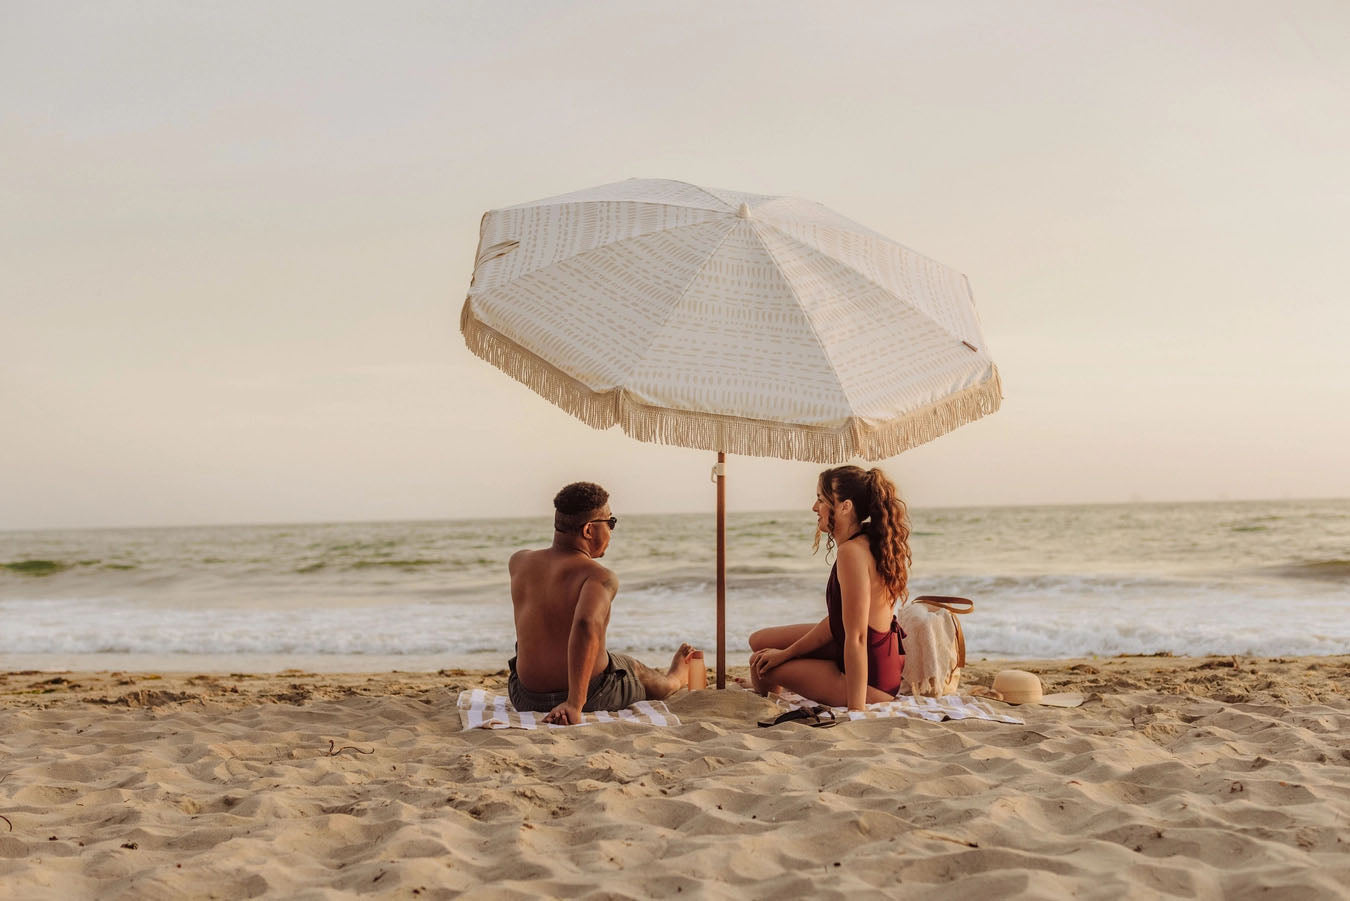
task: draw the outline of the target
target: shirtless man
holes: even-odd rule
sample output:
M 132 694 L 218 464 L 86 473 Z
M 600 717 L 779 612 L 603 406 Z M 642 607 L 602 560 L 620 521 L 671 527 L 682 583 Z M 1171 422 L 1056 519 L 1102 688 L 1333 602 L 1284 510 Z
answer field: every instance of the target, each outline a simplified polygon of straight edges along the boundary
M 606 651 L 605 636 L 618 581 L 614 573 L 595 561 L 606 553 L 617 519 L 611 515 L 607 492 L 597 484 L 580 482 L 565 486 L 555 497 L 555 530 L 550 548 L 517 551 L 509 560 L 509 569 L 518 654 L 509 661 L 508 695 L 517 710 L 547 711 L 545 723 L 572 724 L 580 722 L 582 711 L 617 710 L 643 699 L 662 700 L 687 684 L 689 661 L 696 649 L 682 643 L 666 673 L 653 670 L 631 657 Z

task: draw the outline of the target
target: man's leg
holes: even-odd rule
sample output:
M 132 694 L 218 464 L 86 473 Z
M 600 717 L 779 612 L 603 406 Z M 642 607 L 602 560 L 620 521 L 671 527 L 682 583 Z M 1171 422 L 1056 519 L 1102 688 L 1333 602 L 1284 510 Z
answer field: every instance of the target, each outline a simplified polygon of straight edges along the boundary
M 663 700 L 680 689 L 687 687 L 690 656 L 696 649 L 684 642 L 675 654 L 669 669 L 663 672 L 651 668 L 636 660 L 632 660 L 634 674 L 644 689 L 647 699 L 656 700 Z

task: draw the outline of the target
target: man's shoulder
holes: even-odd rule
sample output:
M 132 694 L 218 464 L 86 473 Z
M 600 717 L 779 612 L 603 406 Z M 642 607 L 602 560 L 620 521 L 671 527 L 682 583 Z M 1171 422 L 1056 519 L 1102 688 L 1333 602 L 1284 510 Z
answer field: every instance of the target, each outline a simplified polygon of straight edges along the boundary
M 618 573 L 606 566 L 590 561 L 595 563 L 595 574 L 590 576 L 612 592 L 617 592 L 618 588 Z
M 550 548 L 531 549 L 527 548 L 513 552 L 508 562 L 508 569 L 513 574 L 530 567 L 533 561 L 539 561 L 539 565 L 548 566 L 555 575 L 566 574 L 577 574 L 583 577 L 586 581 L 595 580 L 617 591 L 618 579 L 615 573 L 593 558 L 571 555 L 558 555 Z M 561 571 L 554 568 L 560 562 L 564 565 Z
M 587 578 L 598 582 L 613 591 L 617 591 L 619 585 L 618 574 L 593 559 L 587 562 Z
M 509 571 L 514 573 L 517 569 L 528 564 L 531 560 L 541 556 L 547 554 L 549 548 L 524 548 L 514 552 L 508 560 L 508 567 Z

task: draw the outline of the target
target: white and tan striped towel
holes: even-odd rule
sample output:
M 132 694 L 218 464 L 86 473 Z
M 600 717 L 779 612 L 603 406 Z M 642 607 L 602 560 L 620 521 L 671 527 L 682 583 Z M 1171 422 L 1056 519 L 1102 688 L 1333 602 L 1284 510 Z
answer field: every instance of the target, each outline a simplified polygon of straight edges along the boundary
M 492 693 L 484 689 L 461 690 L 457 703 L 463 731 L 478 729 L 551 729 L 568 727 L 542 722 L 545 714 L 528 711 L 517 711 L 511 704 L 507 696 Z M 582 714 L 582 722 L 576 726 L 610 722 L 630 722 L 661 726 L 679 725 L 681 720 L 661 701 L 647 701 L 643 700 L 617 711 L 598 711 Z
M 1024 724 L 1024 720 L 1005 713 L 997 712 L 984 701 L 970 696 L 950 695 L 936 698 L 900 695 L 894 701 L 868 704 L 865 711 L 848 711 L 846 707 L 832 708 L 839 719 L 870 719 L 895 717 L 916 718 L 937 722 L 947 720 L 978 719 L 1014 724 Z M 770 695 L 771 700 L 785 710 L 817 706 L 814 702 L 785 689 Z

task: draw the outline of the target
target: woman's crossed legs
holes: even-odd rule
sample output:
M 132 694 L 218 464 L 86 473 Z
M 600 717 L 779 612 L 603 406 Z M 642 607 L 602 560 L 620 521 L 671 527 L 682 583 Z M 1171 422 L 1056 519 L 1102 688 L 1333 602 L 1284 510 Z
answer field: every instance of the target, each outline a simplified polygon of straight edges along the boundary
M 837 707 L 847 706 L 847 691 L 844 674 L 835 662 L 835 651 L 832 642 L 827 641 L 823 646 L 768 670 L 762 676 L 751 667 L 751 678 L 754 690 L 763 696 L 780 687 L 785 688 L 816 702 Z M 752 652 L 765 649 L 785 649 L 812 630 L 816 624 L 808 623 L 765 628 L 751 634 L 749 641 Z M 884 702 L 894 700 L 893 696 L 872 686 L 867 686 L 867 703 Z

